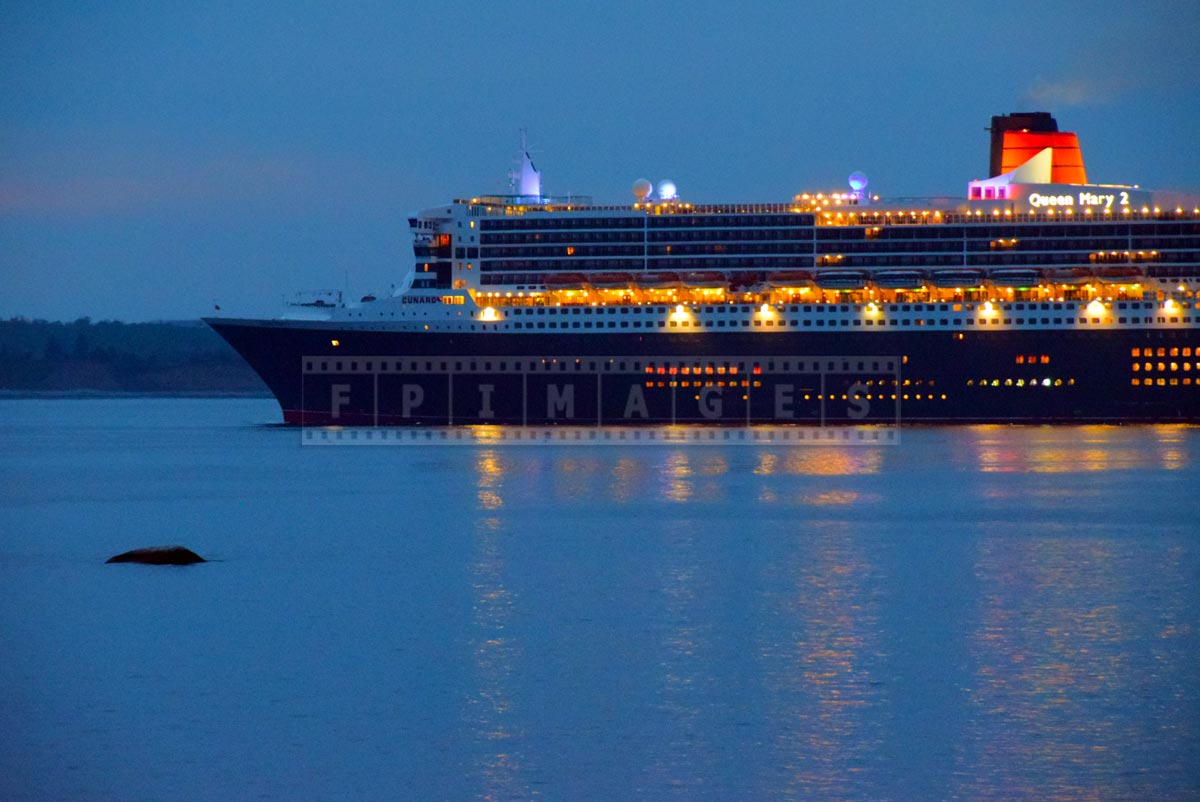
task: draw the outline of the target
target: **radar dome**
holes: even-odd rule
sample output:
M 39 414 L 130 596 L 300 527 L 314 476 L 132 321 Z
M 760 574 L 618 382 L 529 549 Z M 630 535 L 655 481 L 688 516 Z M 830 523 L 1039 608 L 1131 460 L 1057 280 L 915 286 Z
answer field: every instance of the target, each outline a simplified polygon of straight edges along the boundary
M 861 192 L 865 190 L 868 185 L 868 179 L 864 172 L 859 171 L 855 171 L 848 177 L 849 186 L 856 192 Z
M 647 199 L 653 190 L 653 185 L 648 179 L 637 179 L 633 185 L 633 193 L 639 201 L 643 201 Z
M 658 194 L 661 199 L 666 200 L 671 200 L 677 198 L 677 188 L 673 181 L 667 180 L 663 180 L 658 185 Z

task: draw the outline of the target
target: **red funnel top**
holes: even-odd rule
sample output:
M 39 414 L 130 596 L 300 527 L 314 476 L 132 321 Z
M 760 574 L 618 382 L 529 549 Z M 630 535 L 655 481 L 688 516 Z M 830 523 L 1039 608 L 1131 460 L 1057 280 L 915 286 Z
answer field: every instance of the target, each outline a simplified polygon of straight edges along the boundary
M 1003 135 L 1003 144 L 1000 174 L 1007 173 L 1019 167 L 1046 147 L 1053 148 L 1051 182 L 1057 184 L 1087 184 L 1084 162 L 1077 135 L 1073 133 L 1060 132 L 1006 131 Z

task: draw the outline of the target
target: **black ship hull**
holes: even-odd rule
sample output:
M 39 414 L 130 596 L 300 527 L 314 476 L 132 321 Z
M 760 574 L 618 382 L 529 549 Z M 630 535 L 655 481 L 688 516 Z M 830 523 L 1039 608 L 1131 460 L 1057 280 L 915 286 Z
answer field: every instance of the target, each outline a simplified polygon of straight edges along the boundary
M 605 425 L 694 423 L 851 424 L 918 422 L 1199 422 L 1200 412 L 1200 332 L 1184 329 L 1116 329 L 1105 331 L 913 331 L 878 333 L 648 333 L 594 334 L 449 333 L 373 330 L 337 324 L 213 319 L 207 321 L 258 372 L 278 400 L 286 423 L 305 425 L 395 426 L 412 425 Z

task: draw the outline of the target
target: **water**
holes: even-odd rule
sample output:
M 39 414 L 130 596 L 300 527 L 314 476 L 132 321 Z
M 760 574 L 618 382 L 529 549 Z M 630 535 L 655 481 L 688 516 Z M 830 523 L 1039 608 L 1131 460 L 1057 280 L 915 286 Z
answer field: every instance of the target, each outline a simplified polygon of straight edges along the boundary
M 911 428 L 891 447 L 301 447 L 298 432 L 263 424 L 279 417 L 269 400 L 133 400 L 0 401 L 0 798 L 12 800 L 665 800 L 1157 800 L 1200 800 L 1200 427 Z M 103 564 L 112 553 L 160 543 L 180 543 L 218 561 L 186 569 Z

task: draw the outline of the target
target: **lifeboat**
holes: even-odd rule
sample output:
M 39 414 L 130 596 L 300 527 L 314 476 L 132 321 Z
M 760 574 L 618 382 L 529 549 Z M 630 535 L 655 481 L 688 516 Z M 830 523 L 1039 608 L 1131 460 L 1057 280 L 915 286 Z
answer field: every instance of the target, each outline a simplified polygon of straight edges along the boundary
M 640 288 L 647 289 L 677 289 L 680 285 L 680 278 L 677 273 L 667 272 L 651 272 L 636 275 L 636 283 Z
M 600 289 L 628 289 L 633 285 L 634 281 L 633 276 L 628 273 L 596 273 L 588 276 L 587 281 L 593 288 Z
M 1079 285 L 1089 283 L 1096 278 L 1090 269 L 1079 267 L 1071 268 L 1055 268 L 1047 270 L 1043 275 L 1049 283 L 1062 285 Z
M 1096 276 L 1100 282 L 1107 284 L 1119 284 L 1140 283 L 1144 276 L 1139 268 L 1128 265 L 1123 266 L 1101 267 L 1096 270 Z
M 997 287 L 1016 288 L 1029 288 L 1034 287 L 1041 283 L 1041 273 L 1038 269 L 1030 268 L 1010 268 L 990 271 L 989 280 Z
M 807 271 L 784 271 L 769 274 L 767 278 L 767 283 L 770 288 L 805 288 L 814 286 L 814 282 L 812 274 Z
M 867 281 L 866 274 L 860 271 L 842 270 L 823 270 L 815 272 L 815 283 L 820 289 L 835 290 L 856 290 L 865 288 Z
M 685 287 L 696 289 L 723 289 L 728 287 L 729 282 L 725 275 L 719 272 L 693 272 L 682 275 L 682 282 Z
M 871 274 L 871 282 L 877 287 L 882 289 L 903 290 L 912 290 L 921 289 L 925 282 L 925 276 L 922 271 L 914 270 L 881 270 Z
M 982 270 L 964 268 L 932 271 L 932 282 L 936 287 L 945 289 L 974 288 L 982 285 L 984 277 Z
M 545 276 L 544 282 L 548 290 L 580 290 L 584 289 L 585 279 L 583 275 L 578 273 L 563 273 L 559 274 L 549 274 Z

